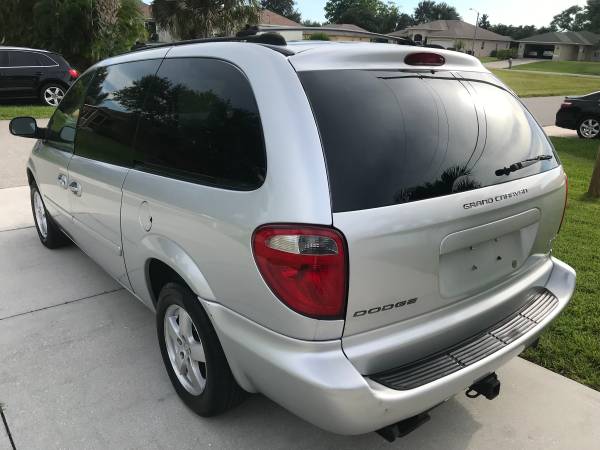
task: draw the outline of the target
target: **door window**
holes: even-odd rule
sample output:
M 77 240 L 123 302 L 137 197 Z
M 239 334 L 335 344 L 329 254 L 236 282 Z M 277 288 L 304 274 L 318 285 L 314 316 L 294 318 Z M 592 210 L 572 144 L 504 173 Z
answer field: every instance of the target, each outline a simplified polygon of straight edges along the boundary
M 70 88 L 49 121 L 47 135 L 46 139 L 56 148 L 72 153 L 76 126 L 79 116 L 81 106 L 83 102 L 86 90 L 94 75 L 93 70 L 83 74 Z
M 41 65 L 39 61 L 36 53 L 30 52 L 11 51 L 9 54 L 10 67 L 37 67 Z
M 153 80 L 161 60 L 147 60 L 119 64 L 98 68 L 86 94 L 77 128 L 75 155 L 125 167 L 130 167 L 132 163 L 132 145 L 134 136 L 136 132 L 137 122 L 144 100 L 146 91 L 145 86 L 149 80 Z
M 8 66 L 9 62 L 8 61 L 8 52 L 6 51 L 0 51 L 0 68 L 4 68 Z
M 266 160 L 262 130 L 257 104 L 248 80 L 240 70 L 232 64 L 214 59 L 192 58 L 174 58 L 165 60 L 155 78 L 149 81 L 148 87 L 149 93 L 145 103 L 136 143 L 136 159 L 141 168 L 188 181 L 237 190 L 250 190 L 258 188 L 264 182 L 266 171 Z

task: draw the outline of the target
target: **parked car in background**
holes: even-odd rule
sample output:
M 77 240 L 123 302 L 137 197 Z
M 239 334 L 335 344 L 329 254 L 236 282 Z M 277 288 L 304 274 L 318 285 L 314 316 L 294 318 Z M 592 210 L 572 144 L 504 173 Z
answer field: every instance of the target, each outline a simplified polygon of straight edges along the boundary
M 425 422 L 429 410 L 467 388 L 470 396 L 497 397 L 501 385 L 494 371 L 531 345 L 568 303 L 575 287 L 575 270 L 552 256 L 552 245 L 562 222 L 566 201 L 566 175 L 545 133 L 515 95 L 474 58 L 457 52 L 404 45 L 301 42 L 290 44 L 264 45 L 235 42 L 176 43 L 133 52 L 102 61 L 85 72 L 69 91 L 44 130 L 30 117 L 12 119 L 11 133 L 37 139 L 27 169 L 36 228 L 42 244 L 54 249 L 71 239 L 113 277 L 156 313 L 157 335 L 166 370 L 177 393 L 190 408 L 204 417 L 221 413 L 242 400 L 244 391 L 261 393 L 313 424 L 340 434 L 359 434 L 377 430 L 389 440 Z
M 0 46 L 0 102 L 10 100 L 38 100 L 44 104 L 56 107 L 60 102 L 73 81 L 78 78 L 79 74 L 60 54 L 44 50 L 15 47 Z
M 577 130 L 579 137 L 587 139 L 592 139 L 600 137 L 600 92 L 596 92 L 581 96 L 572 96 L 566 97 L 556 115 L 555 125 L 562 128 Z

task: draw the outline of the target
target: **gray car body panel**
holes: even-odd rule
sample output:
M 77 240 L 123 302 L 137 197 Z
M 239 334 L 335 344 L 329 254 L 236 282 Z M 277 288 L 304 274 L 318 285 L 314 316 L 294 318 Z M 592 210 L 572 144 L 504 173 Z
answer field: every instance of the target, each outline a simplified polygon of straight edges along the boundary
M 177 272 L 197 295 L 215 327 L 235 379 L 246 391 L 263 393 L 302 418 L 329 431 L 345 434 L 364 434 L 436 406 L 517 355 L 564 309 L 574 291 L 575 273 L 570 267 L 550 256 L 551 244 L 560 224 L 565 192 L 563 167 L 534 176 L 499 185 L 408 204 L 332 214 L 327 170 L 316 122 L 296 70 L 313 70 L 366 68 L 407 70 L 402 58 L 415 48 L 382 44 L 293 44 L 297 54 L 290 57 L 251 43 L 208 43 L 152 49 L 111 58 L 94 67 L 144 59 L 201 57 L 222 59 L 238 67 L 246 76 L 254 92 L 262 122 L 267 156 L 267 174 L 264 184 L 254 191 L 232 191 L 174 179 L 138 170 L 78 160 L 73 165 L 73 180 L 82 182 L 82 196 L 74 199 L 68 189 L 58 188 L 57 175 L 67 170 L 72 156 L 37 143 L 28 164 L 53 217 L 76 242 L 150 309 L 155 308 L 149 271 L 151 260 L 159 260 Z M 338 227 L 348 240 L 350 272 L 347 320 L 315 320 L 292 311 L 273 294 L 261 276 L 252 255 L 251 239 L 255 228 L 266 223 L 303 223 Z M 501 350 L 460 371 L 409 391 L 394 391 L 371 380 L 368 375 L 428 355 L 475 332 L 521 307 L 522 293 L 533 286 L 544 286 L 557 296 L 560 305 L 537 326 Z M 443 288 L 439 275 L 441 258 L 504 233 L 522 233 L 528 247 L 518 267 L 487 284 L 476 284 L 465 290 L 449 276 Z M 391 313 L 352 318 L 353 310 L 376 307 L 386 298 L 410 298 L 417 289 L 420 302 Z M 448 69 L 489 73 L 475 58 L 435 49 L 417 49 L 443 53 Z M 468 211 L 462 204 L 525 187 L 529 196 Z

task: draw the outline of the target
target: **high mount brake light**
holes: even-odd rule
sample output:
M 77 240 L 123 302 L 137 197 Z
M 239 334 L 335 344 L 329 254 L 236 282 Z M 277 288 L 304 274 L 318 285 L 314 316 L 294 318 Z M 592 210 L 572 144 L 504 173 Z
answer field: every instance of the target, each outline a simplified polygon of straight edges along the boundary
M 416 53 L 410 53 L 405 57 L 404 61 L 407 65 L 418 66 L 440 66 L 445 64 L 445 58 L 441 55 L 436 53 L 422 52 Z
M 254 233 L 252 240 L 255 261 L 267 285 L 281 301 L 296 312 L 316 319 L 343 319 L 347 298 L 347 254 L 345 241 L 340 232 L 328 227 L 295 225 L 266 225 L 258 228 Z

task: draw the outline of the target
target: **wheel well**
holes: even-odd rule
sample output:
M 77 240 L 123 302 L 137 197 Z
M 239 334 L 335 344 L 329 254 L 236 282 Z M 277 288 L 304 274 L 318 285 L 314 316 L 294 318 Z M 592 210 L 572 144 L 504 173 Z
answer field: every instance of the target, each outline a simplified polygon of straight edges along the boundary
M 40 85 L 39 94 L 40 96 L 42 92 L 42 91 L 46 86 L 50 84 L 54 84 L 58 85 L 62 87 L 66 90 L 68 90 L 69 86 L 68 84 L 63 81 L 56 79 L 48 79 L 50 80 L 46 80 Z
M 27 173 L 28 185 L 31 186 L 36 184 L 35 181 L 34 177 L 30 169 L 28 167 L 27 169 Z
M 180 275 L 168 265 L 157 259 L 151 259 L 148 268 L 148 277 L 150 285 L 150 292 L 151 290 L 153 304 L 156 306 L 161 289 L 169 282 L 177 282 L 189 287 Z

